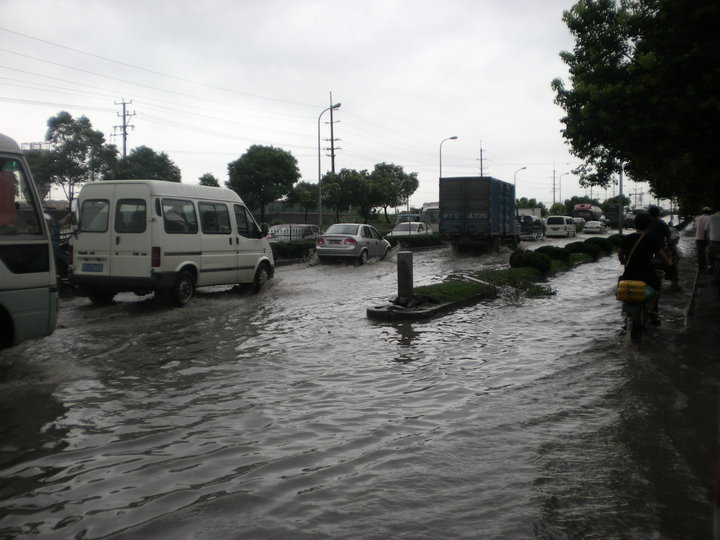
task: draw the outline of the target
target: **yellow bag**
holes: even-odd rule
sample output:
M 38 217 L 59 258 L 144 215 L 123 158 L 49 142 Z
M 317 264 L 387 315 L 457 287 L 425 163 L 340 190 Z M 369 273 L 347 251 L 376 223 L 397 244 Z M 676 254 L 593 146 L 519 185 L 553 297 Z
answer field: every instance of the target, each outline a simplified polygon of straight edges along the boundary
M 649 299 L 654 293 L 654 289 L 643 281 L 627 280 L 622 280 L 617 283 L 616 298 L 621 301 L 634 303 L 637 302 L 643 302 Z

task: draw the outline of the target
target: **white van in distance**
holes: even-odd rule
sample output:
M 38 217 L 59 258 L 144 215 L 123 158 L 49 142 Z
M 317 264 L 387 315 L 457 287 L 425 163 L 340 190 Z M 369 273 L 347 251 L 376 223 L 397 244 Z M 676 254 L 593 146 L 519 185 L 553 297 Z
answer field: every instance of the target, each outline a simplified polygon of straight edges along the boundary
M 260 228 L 239 196 L 233 190 L 155 180 L 115 180 L 91 182 L 83 186 L 78 198 L 78 226 L 71 242 L 73 259 L 68 280 L 96 304 L 108 304 L 117 292 L 130 291 L 140 295 L 152 292 L 178 305 L 184 305 L 190 300 L 196 287 L 229 284 L 252 284 L 258 292 L 274 274 L 274 261 L 270 246 L 265 238 L 266 230 Z

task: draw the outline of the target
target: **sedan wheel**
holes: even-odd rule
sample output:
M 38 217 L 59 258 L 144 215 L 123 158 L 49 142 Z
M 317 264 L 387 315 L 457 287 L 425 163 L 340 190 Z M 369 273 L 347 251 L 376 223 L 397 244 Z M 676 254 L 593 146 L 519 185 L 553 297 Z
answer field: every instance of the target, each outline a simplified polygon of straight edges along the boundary
M 366 250 L 362 250 L 359 259 L 359 264 L 362 265 L 366 264 L 368 261 L 368 251 Z

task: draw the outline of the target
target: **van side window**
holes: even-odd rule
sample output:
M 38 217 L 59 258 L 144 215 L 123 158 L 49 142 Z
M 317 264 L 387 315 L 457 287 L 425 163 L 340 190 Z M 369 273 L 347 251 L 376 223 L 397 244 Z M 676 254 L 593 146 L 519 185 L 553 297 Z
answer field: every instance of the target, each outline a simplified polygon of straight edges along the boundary
M 143 233 L 146 229 L 147 221 L 146 202 L 142 199 L 121 199 L 116 203 L 115 226 L 116 233 Z
M 83 201 L 83 203 L 80 211 L 79 232 L 106 232 L 108 228 L 109 204 L 109 200 L 90 199 Z
M 238 234 L 247 238 L 260 238 L 260 232 L 254 220 L 247 209 L 241 205 L 234 205 L 234 209 L 237 226 L 237 232 Z M 289 231 L 279 231 L 280 234 L 287 234 Z
M 230 234 L 231 230 L 230 225 L 229 211 L 226 205 L 222 203 L 199 202 L 198 206 L 203 234 Z
M 197 219 L 194 204 L 190 200 L 164 199 L 162 201 L 164 228 L 167 233 L 177 233 L 194 234 L 198 232 Z

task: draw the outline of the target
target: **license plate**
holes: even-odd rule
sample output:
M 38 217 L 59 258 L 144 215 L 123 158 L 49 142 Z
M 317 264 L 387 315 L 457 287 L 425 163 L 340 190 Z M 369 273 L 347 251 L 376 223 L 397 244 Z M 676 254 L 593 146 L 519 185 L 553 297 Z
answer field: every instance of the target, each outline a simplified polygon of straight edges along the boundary
M 101 263 L 83 263 L 82 266 L 82 271 L 85 272 L 102 272 L 103 270 L 103 264 Z
M 332 244 L 339 244 L 342 242 L 339 240 L 329 240 L 329 243 Z

